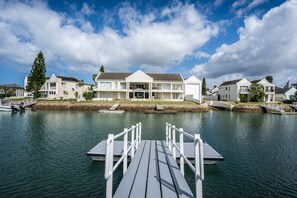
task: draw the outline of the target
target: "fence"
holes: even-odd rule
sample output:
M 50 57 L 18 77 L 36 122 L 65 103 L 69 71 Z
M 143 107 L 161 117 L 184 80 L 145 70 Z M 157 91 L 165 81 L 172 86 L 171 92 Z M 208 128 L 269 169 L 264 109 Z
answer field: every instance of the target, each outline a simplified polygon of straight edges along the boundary
M 168 146 L 170 151 L 172 151 L 173 157 L 176 161 L 176 150 L 178 150 L 180 154 L 180 170 L 183 175 L 185 174 L 184 169 L 184 162 L 188 163 L 187 164 L 195 174 L 196 196 L 197 197 L 203 197 L 202 188 L 202 182 L 204 179 L 204 172 L 203 151 L 203 143 L 200 137 L 200 134 L 195 134 L 193 135 L 188 133 L 183 130 L 183 128 L 177 128 L 173 125 L 166 123 L 166 143 Z M 184 154 L 184 136 L 185 136 L 193 140 L 194 140 L 195 162 L 195 168 L 192 164 L 187 158 Z M 176 132 L 180 133 L 179 134 L 179 149 L 176 143 Z
M 116 135 L 112 134 L 108 134 L 108 138 L 106 142 L 106 151 L 105 168 L 106 190 L 106 198 L 110 198 L 112 197 L 113 185 L 113 173 L 120 164 L 122 161 L 123 163 L 123 175 L 127 170 L 128 154 L 131 150 L 131 161 L 134 156 L 135 151 L 138 147 L 141 142 L 142 125 L 141 122 L 140 122 L 135 125 L 132 125 L 130 129 L 125 128 L 124 131 Z M 117 139 L 123 136 L 123 154 L 120 159 L 119 159 L 115 165 L 113 165 L 113 155 L 114 143 L 115 139 Z M 128 148 L 128 135 L 130 131 L 131 133 L 131 138 L 130 145 Z

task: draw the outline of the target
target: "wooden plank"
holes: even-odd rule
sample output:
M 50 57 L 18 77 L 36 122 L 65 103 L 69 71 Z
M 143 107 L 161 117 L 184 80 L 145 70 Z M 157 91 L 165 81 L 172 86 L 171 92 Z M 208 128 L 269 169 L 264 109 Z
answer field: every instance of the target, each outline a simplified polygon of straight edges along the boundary
M 151 147 L 149 163 L 149 169 L 147 181 L 147 187 L 146 198 L 161 198 L 160 180 L 159 175 L 158 164 L 158 160 L 156 154 L 156 141 L 152 141 L 151 143 Z
M 167 161 L 170 168 L 171 174 L 177 193 L 180 198 L 194 198 L 194 196 L 189 187 L 179 168 L 179 167 L 173 157 L 171 152 L 168 147 L 164 141 L 162 141 L 163 148 L 166 154 Z
M 142 157 L 138 167 L 133 185 L 130 195 L 131 198 L 145 197 L 145 195 L 147 183 L 148 167 L 150 155 L 150 151 L 151 141 L 147 141 L 147 142 L 144 149 Z
M 159 170 L 160 175 L 161 191 L 162 197 L 171 198 L 177 197 L 176 191 L 175 188 L 171 175 L 167 162 L 165 154 L 162 146 L 161 141 L 157 141 L 157 146 L 156 144 L 157 150 L 157 151 Z
M 146 141 L 142 141 L 143 144 L 140 144 L 139 148 L 137 149 L 136 153 L 129 166 L 120 183 L 114 195 L 115 198 L 120 198 L 129 197 L 130 191 L 134 181 L 136 174 L 135 174 L 138 168 L 140 160 L 142 156 Z

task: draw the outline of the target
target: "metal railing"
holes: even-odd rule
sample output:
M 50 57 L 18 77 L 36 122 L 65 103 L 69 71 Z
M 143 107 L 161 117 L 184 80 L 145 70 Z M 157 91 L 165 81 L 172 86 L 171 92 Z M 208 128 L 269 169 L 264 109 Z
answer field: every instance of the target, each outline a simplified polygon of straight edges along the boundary
M 166 123 L 166 143 L 168 146 L 170 151 L 172 151 L 173 157 L 176 161 L 176 150 L 178 150 L 180 154 L 180 170 L 183 176 L 184 176 L 185 172 L 184 171 L 184 162 L 188 163 L 187 164 L 195 174 L 196 196 L 197 198 L 199 197 L 203 197 L 202 188 L 202 182 L 204 179 L 204 172 L 203 151 L 203 143 L 201 137 L 200 139 L 200 134 L 195 134 L 193 135 L 188 133 L 183 130 L 183 128 L 177 128 L 173 125 L 168 123 Z M 184 136 L 185 136 L 193 140 L 194 140 L 194 154 L 195 166 L 191 163 L 189 159 L 185 156 L 184 151 Z M 176 132 L 180 133 L 179 134 L 179 144 L 180 142 L 179 149 L 176 144 Z
M 139 145 L 141 142 L 142 126 L 141 122 L 140 122 L 135 125 L 132 125 L 130 129 L 125 128 L 123 132 L 120 133 L 115 135 L 113 134 L 108 134 L 108 138 L 106 142 L 105 170 L 106 188 L 106 198 L 110 198 L 112 197 L 113 185 L 113 173 L 120 164 L 122 161 L 123 163 L 123 175 L 127 170 L 128 158 L 128 154 L 131 150 L 131 161 L 134 156 L 135 151 L 137 150 Z M 122 137 L 123 135 L 123 153 L 121 157 L 116 163 L 114 166 L 113 162 L 113 157 L 114 142 L 116 138 Z M 131 133 L 131 138 L 130 145 L 128 148 L 128 135 L 130 131 Z

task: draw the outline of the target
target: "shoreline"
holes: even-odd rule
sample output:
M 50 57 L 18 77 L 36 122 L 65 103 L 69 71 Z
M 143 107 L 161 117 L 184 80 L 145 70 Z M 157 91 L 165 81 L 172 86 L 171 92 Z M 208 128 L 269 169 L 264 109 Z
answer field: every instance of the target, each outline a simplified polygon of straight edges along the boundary
M 98 103 L 92 102 L 88 103 L 86 102 L 82 103 L 78 102 L 69 102 L 65 101 L 65 102 L 42 101 L 33 106 L 32 110 L 87 110 L 94 111 L 103 110 L 107 110 L 114 104 L 112 103 L 108 104 L 102 103 Z M 164 110 L 173 110 L 179 112 L 207 112 L 210 110 L 209 106 L 205 104 L 197 105 L 193 105 L 173 104 L 162 104 Z M 136 112 L 143 112 L 147 110 L 154 110 L 156 105 L 159 105 L 157 104 L 139 104 L 135 103 L 137 104 L 120 104 L 120 106 L 116 109 L 119 110 L 129 111 Z
M 230 110 L 222 108 L 215 108 L 208 105 L 204 103 L 200 105 L 198 104 L 188 105 L 190 104 L 147 104 L 133 103 L 131 104 L 121 104 L 116 110 L 122 110 L 130 112 L 143 112 L 149 110 L 154 110 L 156 105 L 162 105 L 165 110 L 172 110 L 178 112 L 208 112 L 211 110 L 223 111 L 238 112 L 264 113 L 266 113 L 260 105 L 246 104 L 247 105 L 242 104 L 234 105 L 234 109 Z M 103 103 L 89 102 L 57 101 L 41 101 L 32 107 L 32 110 L 87 110 L 89 111 L 108 110 L 116 101 L 113 103 Z M 283 104 L 280 105 L 285 112 L 289 112 L 293 110 L 289 105 Z

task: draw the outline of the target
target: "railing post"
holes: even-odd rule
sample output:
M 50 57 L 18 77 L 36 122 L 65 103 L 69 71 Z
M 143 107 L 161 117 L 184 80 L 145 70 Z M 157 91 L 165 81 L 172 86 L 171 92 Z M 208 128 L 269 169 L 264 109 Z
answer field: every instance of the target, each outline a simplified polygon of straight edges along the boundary
M 136 127 L 136 132 L 135 145 L 136 151 L 138 148 L 138 143 L 139 129 L 139 125 L 137 122 Z
M 200 134 L 195 134 L 194 137 L 195 156 L 195 173 L 196 191 L 196 197 L 203 197 L 202 188 L 201 171 L 203 168 L 201 166 L 201 150 L 200 143 L 199 138 L 200 140 Z
M 142 138 L 141 140 L 142 134 L 142 124 L 143 123 L 139 122 L 139 143 L 140 145 Z
M 170 152 L 172 150 L 171 146 L 172 148 L 171 144 L 172 146 L 171 141 L 171 124 L 169 124 L 168 130 L 169 136 L 168 138 L 169 140 L 168 144 L 169 148 Z
M 168 123 L 166 123 L 166 145 L 168 145 Z
M 113 180 L 113 156 L 114 138 L 114 134 L 109 134 L 108 137 L 106 144 L 106 153 L 105 170 L 105 178 L 107 179 L 106 184 L 106 198 L 112 198 Z
M 176 160 L 176 135 L 175 131 L 176 133 L 175 126 L 174 124 L 172 127 L 173 128 L 172 133 L 173 147 L 173 152 L 172 150 L 174 160 Z
M 134 144 L 135 146 L 134 141 L 135 143 L 134 138 L 135 127 L 136 126 L 132 125 L 131 138 L 131 147 L 132 145 L 131 154 L 131 160 L 134 156 L 134 153 L 135 149 Z
M 183 128 L 178 129 L 180 130 L 180 134 L 179 138 L 180 144 L 180 170 L 183 176 L 184 176 L 184 156 L 183 158 L 184 152 L 184 142 L 183 138 L 184 140 L 183 135 L 184 135 L 183 132 Z
M 123 163 L 123 173 L 124 175 L 127 169 L 127 153 L 128 137 L 128 129 L 126 128 L 124 128 L 124 133 L 125 131 L 124 138 L 124 145 L 123 149 L 125 157 L 124 156 Z

